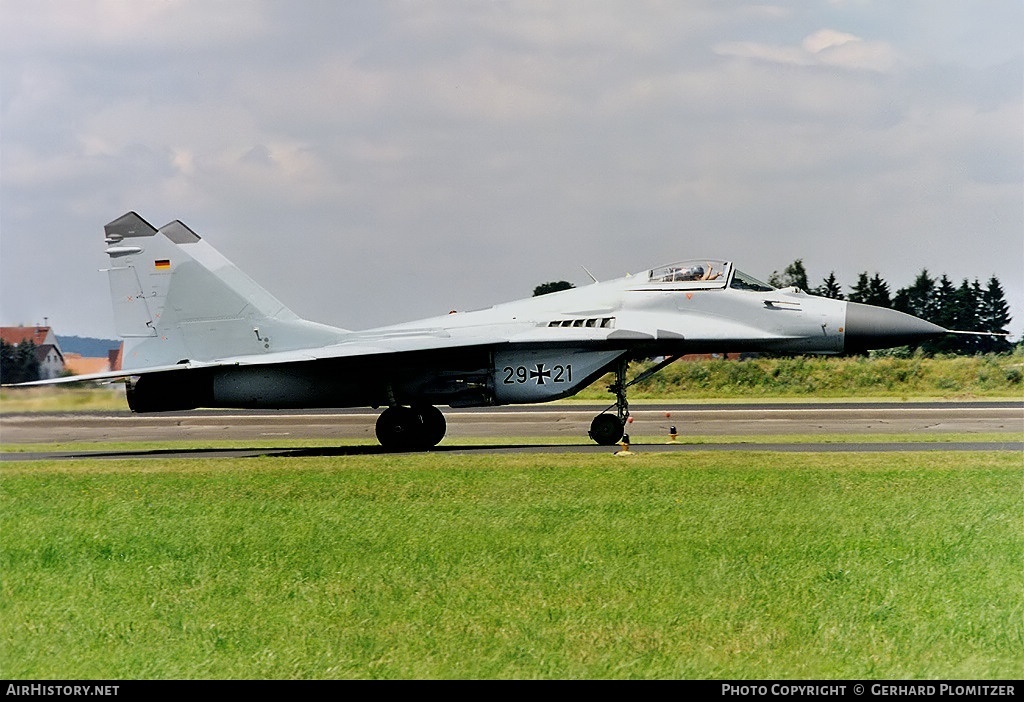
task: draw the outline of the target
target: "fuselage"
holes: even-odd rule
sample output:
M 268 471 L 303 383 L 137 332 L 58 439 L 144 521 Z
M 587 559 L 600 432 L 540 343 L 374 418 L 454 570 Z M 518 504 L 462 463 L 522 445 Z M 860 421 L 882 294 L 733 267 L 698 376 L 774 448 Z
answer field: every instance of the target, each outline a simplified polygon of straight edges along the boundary
M 327 333 L 332 342 L 312 348 L 306 362 L 301 348 L 239 359 L 238 365 L 214 367 L 187 377 L 201 397 L 196 406 L 267 407 L 434 405 L 475 406 L 543 402 L 571 396 L 625 360 L 693 353 L 766 352 L 794 354 L 836 354 L 858 348 L 865 338 L 877 346 L 900 345 L 908 339 L 945 330 L 899 312 L 810 295 L 796 288 L 776 289 L 736 270 L 730 262 L 701 259 L 665 266 L 622 278 L 494 306 L 361 331 L 336 330 Z M 175 392 L 173 375 L 143 379 L 145 396 L 151 397 L 158 382 L 162 393 Z M 693 278 L 693 270 L 715 272 L 703 278 Z M 850 309 L 854 311 L 856 329 L 850 329 Z

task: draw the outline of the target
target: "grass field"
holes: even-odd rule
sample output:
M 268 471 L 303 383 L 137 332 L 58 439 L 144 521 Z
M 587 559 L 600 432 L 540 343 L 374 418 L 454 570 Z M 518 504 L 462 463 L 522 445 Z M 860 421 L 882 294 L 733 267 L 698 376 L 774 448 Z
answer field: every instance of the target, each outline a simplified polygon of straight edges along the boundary
M 609 454 L 385 455 L 285 459 L 109 460 L 0 463 L 0 670 L 7 679 L 332 678 L 874 678 L 1024 678 L 1024 590 L 1021 575 L 1024 535 L 1021 455 L 1009 452 L 846 454 L 696 452 L 615 458 Z
M 1010 452 L 839 453 L 709 452 L 641 452 L 626 459 L 603 454 L 396 454 L 235 459 L 171 458 L 0 463 L 0 676 L 13 679 L 278 679 L 366 678 L 1021 679 L 1024 675 L 1024 456 Z M 768 359 L 682 363 L 631 391 L 631 398 L 748 400 L 982 398 L 1021 398 L 1024 358 L 1020 355 L 963 359 Z M 122 390 L 50 388 L 0 392 L 1 412 L 126 410 Z M 1015 434 L 687 436 L 685 442 L 1020 441 Z M 195 443 L 177 442 L 2 445 L 8 451 L 188 449 Z M 262 442 L 211 441 L 202 446 L 336 446 L 357 442 L 275 439 Z M 582 400 L 608 400 L 605 378 L 579 395 Z M 485 443 L 557 443 L 559 439 L 506 438 Z M 636 436 L 637 443 L 665 438 Z

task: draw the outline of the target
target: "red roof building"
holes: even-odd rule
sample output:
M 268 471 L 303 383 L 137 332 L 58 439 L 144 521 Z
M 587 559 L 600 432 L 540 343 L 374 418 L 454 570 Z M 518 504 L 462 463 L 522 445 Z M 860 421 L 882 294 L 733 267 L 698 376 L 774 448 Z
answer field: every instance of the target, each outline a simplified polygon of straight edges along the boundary
M 55 334 L 49 326 L 38 326 L 0 327 L 0 337 L 5 343 L 16 346 L 26 342 L 32 342 L 35 346 L 35 354 L 39 364 L 39 379 L 50 379 L 60 376 L 65 370 L 64 357 Z
M 20 326 L 16 327 L 0 327 L 0 337 L 6 344 L 17 345 L 25 341 L 31 341 L 37 346 L 41 346 L 49 344 L 57 346 L 58 342 L 56 336 L 50 327 L 46 326 Z

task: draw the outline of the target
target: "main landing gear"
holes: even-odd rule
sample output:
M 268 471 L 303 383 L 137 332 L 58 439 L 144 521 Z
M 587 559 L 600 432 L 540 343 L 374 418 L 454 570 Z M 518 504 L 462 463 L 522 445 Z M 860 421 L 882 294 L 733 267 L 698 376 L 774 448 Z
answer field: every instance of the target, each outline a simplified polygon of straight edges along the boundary
M 437 445 L 446 433 L 446 421 L 441 411 L 430 405 L 417 405 L 410 407 L 395 405 L 384 410 L 376 422 L 376 436 L 381 445 L 386 449 L 404 450 L 427 449 Z
M 598 444 L 609 446 L 614 445 L 622 439 L 625 425 L 629 417 L 629 411 L 626 391 L 628 387 L 650 377 L 679 358 L 679 356 L 669 356 L 639 375 L 631 381 L 626 382 L 626 376 L 629 360 L 625 359 L 620 360 L 616 369 L 616 378 L 614 383 L 608 387 L 609 392 L 615 393 L 616 403 L 594 418 L 589 431 L 590 438 Z M 613 407 L 617 408 L 614 415 L 607 413 Z

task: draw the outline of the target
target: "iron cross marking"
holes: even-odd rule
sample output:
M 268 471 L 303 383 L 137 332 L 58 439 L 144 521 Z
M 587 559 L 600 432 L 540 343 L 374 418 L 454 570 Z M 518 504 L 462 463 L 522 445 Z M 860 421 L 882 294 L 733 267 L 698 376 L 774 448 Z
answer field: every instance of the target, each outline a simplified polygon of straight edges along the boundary
M 545 378 L 550 378 L 551 374 L 551 370 L 545 370 L 543 362 L 536 364 L 536 370 L 529 371 L 530 379 L 536 379 L 538 385 L 545 385 Z

